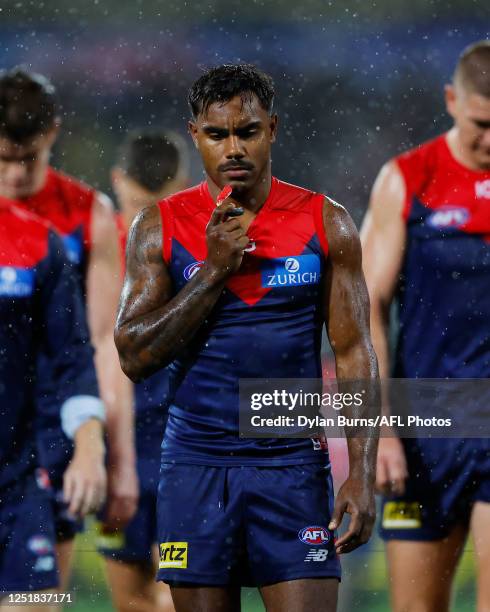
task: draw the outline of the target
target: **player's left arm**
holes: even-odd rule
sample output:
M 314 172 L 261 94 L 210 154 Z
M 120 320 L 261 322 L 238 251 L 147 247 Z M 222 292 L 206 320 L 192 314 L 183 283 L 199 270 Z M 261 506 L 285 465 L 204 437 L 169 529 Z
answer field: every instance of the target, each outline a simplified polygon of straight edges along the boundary
M 106 407 L 106 426 L 108 437 L 108 499 L 106 519 L 109 526 L 122 526 L 130 520 L 136 510 L 138 495 L 138 486 L 135 461 L 134 434 L 134 418 L 131 383 L 121 370 L 113 336 L 116 315 L 122 284 L 117 227 L 112 202 L 105 195 L 97 194 L 93 205 L 91 221 L 91 246 L 87 274 L 87 302 L 88 320 L 91 339 L 96 351 L 95 360 L 102 400 Z
M 324 226 L 329 248 L 324 277 L 324 317 L 329 338 L 336 359 L 336 374 L 340 389 L 343 381 L 368 381 L 366 404 L 375 405 L 378 387 L 378 370 L 377 359 L 371 342 L 369 324 L 369 298 L 362 270 L 362 257 L 359 237 L 355 225 L 345 208 L 326 198 L 323 214 Z M 337 494 L 334 511 L 329 528 L 337 530 L 346 512 L 352 516 L 347 531 L 336 542 L 337 553 L 346 553 L 367 542 L 371 534 L 375 519 L 374 485 L 376 470 L 377 436 L 370 435 L 365 437 L 348 437 L 349 475 Z
M 75 453 L 63 477 L 64 497 L 69 506 L 70 514 L 82 516 L 101 507 L 106 495 L 106 474 L 104 462 L 105 450 L 103 436 L 104 407 L 98 396 L 98 388 L 93 357 L 93 349 L 90 342 L 80 289 L 76 282 L 72 267 L 65 256 L 60 237 L 52 232 L 49 239 L 48 257 L 40 270 L 40 280 L 38 289 L 39 337 L 41 346 L 50 361 L 56 388 L 56 397 L 60 404 L 61 423 L 64 433 L 75 441 Z

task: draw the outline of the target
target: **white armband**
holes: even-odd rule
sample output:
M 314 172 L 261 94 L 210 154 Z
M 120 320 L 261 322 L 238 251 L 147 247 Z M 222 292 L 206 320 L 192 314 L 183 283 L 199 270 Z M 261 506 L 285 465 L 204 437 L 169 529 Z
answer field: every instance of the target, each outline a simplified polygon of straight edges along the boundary
M 62 430 L 66 434 L 68 438 L 73 439 L 79 427 L 92 418 L 96 418 L 105 423 L 105 407 L 102 401 L 97 397 L 89 395 L 78 395 L 71 397 L 62 404 L 60 413 Z

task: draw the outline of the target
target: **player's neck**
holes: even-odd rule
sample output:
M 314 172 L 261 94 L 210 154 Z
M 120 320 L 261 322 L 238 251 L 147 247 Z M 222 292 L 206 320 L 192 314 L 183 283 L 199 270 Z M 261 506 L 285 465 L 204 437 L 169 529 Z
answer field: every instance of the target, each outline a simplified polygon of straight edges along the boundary
M 469 154 L 463 145 L 462 145 L 457 127 L 455 126 L 449 130 L 446 135 L 446 140 L 450 153 L 457 162 L 466 168 L 473 171 L 484 171 L 481 167 L 475 163 L 470 153 Z

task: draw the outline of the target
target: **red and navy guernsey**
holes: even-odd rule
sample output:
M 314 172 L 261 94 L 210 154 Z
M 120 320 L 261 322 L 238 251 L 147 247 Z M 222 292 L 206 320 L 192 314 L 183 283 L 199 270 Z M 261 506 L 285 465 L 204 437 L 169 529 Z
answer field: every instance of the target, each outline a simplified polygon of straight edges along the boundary
M 24 210 L 0 202 L 0 413 L 2 424 L 0 435 L 0 488 L 7 486 L 33 470 L 37 463 L 33 426 L 36 403 L 37 362 L 40 351 L 47 357 L 56 387 L 55 401 L 59 411 L 63 402 L 73 396 L 98 394 L 93 358 L 93 350 L 90 344 L 83 307 L 71 265 L 66 258 L 61 240 L 49 224 Z
M 273 178 L 269 195 L 247 231 L 250 240 L 239 271 L 227 279 L 226 287 L 209 316 L 193 339 L 171 366 L 171 403 L 163 448 L 163 461 L 217 465 L 271 465 L 326 462 L 325 452 L 316 450 L 310 439 L 243 439 L 238 434 L 238 387 L 240 378 L 321 378 L 320 354 L 323 320 L 321 282 L 328 250 L 322 219 L 324 196 Z M 205 183 L 171 196 L 160 203 L 163 237 L 163 255 L 173 281 L 174 294 L 178 293 L 202 265 L 207 255 L 205 229 L 215 206 Z
M 400 326 L 396 353 L 395 376 L 411 378 L 480 378 L 490 376 L 490 171 L 474 171 L 463 166 L 453 156 L 443 135 L 400 156 L 396 160 L 405 180 L 406 194 L 403 214 L 407 229 L 407 244 L 398 292 Z

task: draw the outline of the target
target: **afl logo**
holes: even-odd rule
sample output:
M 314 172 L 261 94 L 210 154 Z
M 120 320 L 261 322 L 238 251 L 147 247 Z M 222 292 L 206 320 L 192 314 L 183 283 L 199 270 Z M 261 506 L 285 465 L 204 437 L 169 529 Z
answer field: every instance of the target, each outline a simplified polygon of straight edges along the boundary
M 330 534 L 327 529 L 321 526 L 310 526 L 302 529 L 298 534 L 299 539 L 304 543 L 308 545 L 323 545 L 330 540 Z
M 50 540 L 46 537 L 42 535 L 37 535 L 32 537 L 28 540 L 27 545 L 28 549 L 36 554 L 41 555 L 45 555 L 53 551 L 53 546 Z
M 295 258 L 290 257 L 286 259 L 285 264 L 285 269 L 289 272 L 294 273 L 298 271 L 300 267 L 299 261 Z
M 198 271 L 203 265 L 205 263 L 202 261 L 198 262 L 195 262 L 191 264 L 189 264 L 185 269 L 184 268 L 183 275 L 186 281 L 189 281 Z
M 427 222 L 429 225 L 435 228 L 457 228 L 466 223 L 469 218 L 469 212 L 466 208 L 450 206 L 446 206 L 440 208 L 435 211 L 428 217 Z

